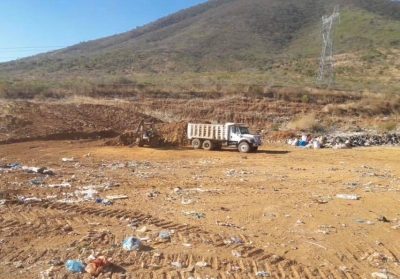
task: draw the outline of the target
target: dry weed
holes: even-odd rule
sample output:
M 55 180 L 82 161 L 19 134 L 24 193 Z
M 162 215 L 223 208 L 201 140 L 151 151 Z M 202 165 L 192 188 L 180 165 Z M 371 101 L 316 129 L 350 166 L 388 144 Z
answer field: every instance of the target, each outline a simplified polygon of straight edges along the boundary
M 296 119 L 292 120 L 288 125 L 287 128 L 292 129 L 304 130 L 313 131 L 319 131 L 323 130 L 323 128 L 321 124 L 316 120 L 316 115 L 313 111 L 313 113 L 301 115 Z

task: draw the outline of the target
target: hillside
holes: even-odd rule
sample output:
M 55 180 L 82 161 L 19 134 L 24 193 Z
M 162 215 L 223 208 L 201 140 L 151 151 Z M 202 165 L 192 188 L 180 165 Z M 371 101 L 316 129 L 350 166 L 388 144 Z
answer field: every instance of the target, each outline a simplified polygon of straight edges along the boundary
M 341 17 L 336 26 L 334 46 L 337 54 L 337 81 L 341 89 L 350 90 L 366 89 L 374 91 L 384 89 L 396 93 L 400 62 L 396 59 L 400 42 L 400 3 L 383 0 L 339 0 L 335 2 L 324 0 L 213 0 L 178 12 L 146 25 L 124 33 L 78 44 L 64 49 L 6 63 L 0 63 L 0 95 L 8 97 L 30 90 L 30 95 L 46 92 L 51 95 L 61 95 L 72 92 L 76 93 L 100 90 L 99 86 L 113 84 L 114 88 L 122 84 L 126 91 L 126 85 L 137 87 L 161 90 L 212 91 L 222 87 L 241 85 L 294 85 L 307 86 L 314 85 L 321 48 L 321 16 L 330 14 L 335 4 L 340 4 Z

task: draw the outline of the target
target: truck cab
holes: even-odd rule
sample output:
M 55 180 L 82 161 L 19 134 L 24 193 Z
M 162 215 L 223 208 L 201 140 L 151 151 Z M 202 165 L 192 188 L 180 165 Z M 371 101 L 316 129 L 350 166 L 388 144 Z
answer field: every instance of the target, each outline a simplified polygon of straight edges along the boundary
M 226 123 L 226 127 L 228 131 L 228 145 L 236 145 L 239 150 L 239 151 L 244 152 L 246 153 L 248 148 L 252 151 L 257 151 L 259 146 L 261 145 L 261 141 L 260 136 L 251 134 L 250 135 L 249 128 L 243 124 L 239 123 Z

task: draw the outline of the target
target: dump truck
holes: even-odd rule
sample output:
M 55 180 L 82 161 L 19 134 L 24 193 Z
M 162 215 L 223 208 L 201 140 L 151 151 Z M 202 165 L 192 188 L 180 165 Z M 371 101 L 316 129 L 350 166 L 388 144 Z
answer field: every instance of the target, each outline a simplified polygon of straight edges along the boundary
M 257 151 L 259 146 L 261 145 L 261 137 L 258 135 L 249 134 L 249 128 L 245 124 L 228 122 L 224 124 L 204 124 L 188 123 L 187 132 L 188 139 L 191 141 L 191 145 L 196 149 L 212 150 L 221 149 L 222 146 L 235 146 L 241 152 L 245 153 Z

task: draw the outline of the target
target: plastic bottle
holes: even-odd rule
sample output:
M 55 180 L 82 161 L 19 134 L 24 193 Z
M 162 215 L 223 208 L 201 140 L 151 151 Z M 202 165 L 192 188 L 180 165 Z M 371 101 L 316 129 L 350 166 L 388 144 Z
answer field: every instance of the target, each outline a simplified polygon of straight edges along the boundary
M 336 197 L 349 200 L 358 200 L 359 198 L 360 197 L 354 194 L 337 194 Z

